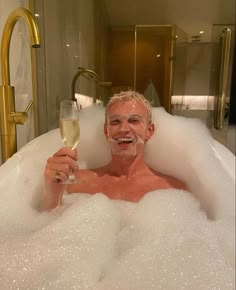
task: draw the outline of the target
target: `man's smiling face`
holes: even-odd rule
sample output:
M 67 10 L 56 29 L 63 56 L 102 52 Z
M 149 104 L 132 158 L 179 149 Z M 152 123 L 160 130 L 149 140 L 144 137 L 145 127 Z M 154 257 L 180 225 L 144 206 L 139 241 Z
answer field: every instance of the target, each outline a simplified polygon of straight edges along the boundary
M 144 145 L 147 141 L 152 135 L 154 130 L 154 125 L 149 123 L 149 119 L 148 112 L 146 108 L 142 103 L 135 100 L 128 101 L 118 101 L 115 103 L 108 109 L 106 117 L 106 122 L 104 126 L 104 131 L 107 138 L 110 144 L 112 154 L 116 155 L 129 156 L 135 156 L 140 153 L 143 153 L 144 149 Z

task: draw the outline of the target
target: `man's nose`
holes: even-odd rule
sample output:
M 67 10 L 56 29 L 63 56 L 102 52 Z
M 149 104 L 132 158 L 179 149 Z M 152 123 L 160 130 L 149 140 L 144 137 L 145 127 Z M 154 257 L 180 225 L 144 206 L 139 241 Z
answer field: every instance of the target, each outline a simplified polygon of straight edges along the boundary
M 120 131 L 129 131 L 130 129 L 130 127 L 128 121 L 124 120 L 123 120 L 120 125 Z

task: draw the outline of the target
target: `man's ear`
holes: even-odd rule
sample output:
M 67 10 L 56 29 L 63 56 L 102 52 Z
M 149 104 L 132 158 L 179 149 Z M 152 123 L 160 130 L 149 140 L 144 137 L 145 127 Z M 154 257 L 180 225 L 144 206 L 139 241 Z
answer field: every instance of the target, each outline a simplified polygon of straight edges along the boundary
M 152 136 L 155 130 L 155 127 L 153 123 L 152 123 L 148 125 L 148 127 L 146 135 L 146 139 L 144 140 L 148 141 Z
M 106 138 L 107 140 L 108 138 L 107 125 L 108 124 L 104 123 L 104 134 Z

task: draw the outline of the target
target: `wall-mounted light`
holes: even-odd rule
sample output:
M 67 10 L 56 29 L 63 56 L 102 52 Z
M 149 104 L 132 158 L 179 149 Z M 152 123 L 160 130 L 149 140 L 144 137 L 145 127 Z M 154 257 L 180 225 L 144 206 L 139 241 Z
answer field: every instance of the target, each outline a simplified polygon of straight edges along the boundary
M 203 34 L 205 32 L 202 30 L 198 32 L 201 34 Z
M 39 17 L 40 15 L 36 13 L 35 14 L 34 13 L 35 17 Z
M 70 47 L 70 44 L 66 44 L 66 47 Z
M 161 58 L 159 57 L 162 55 L 158 54 L 156 56 L 157 58 Z

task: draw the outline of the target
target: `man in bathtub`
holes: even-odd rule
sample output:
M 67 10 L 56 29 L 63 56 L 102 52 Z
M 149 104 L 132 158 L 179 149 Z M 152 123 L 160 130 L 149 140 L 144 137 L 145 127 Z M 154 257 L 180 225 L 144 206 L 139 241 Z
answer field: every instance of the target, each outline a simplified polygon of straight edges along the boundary
M 78 164 L 79 152 L 65 147 L 61 149 L 48 159 L 45 171 L 45 184 L 44 209 L 50 210 L 60 205 L 63 192 L 72 193 L 78 192 L 94 194 L 100 192 L 112 199 L 119 199 L 137 202 L 148 192 L 159 189 L 177 188 L 178 189 L 186 189 L 186 186 L 180 181 L 175 178 L 161 174 L 148 167 L 145 163 L 143 157 L 145 144 L 152 136 L 154 132 L 154 126 L 152 119 L 151 105 L 141 94 L 131 91 L 116 94 L 112 97 L 106 108 L 104 130 L 105 135 L 110 146 L 111 154 L 111 161 L 106 166 L 94 169 L 79 169 Z M 66 185 L 61 183 L 67 179 L 71 169 L 72 169 L 79 180 L 78 183 Z

